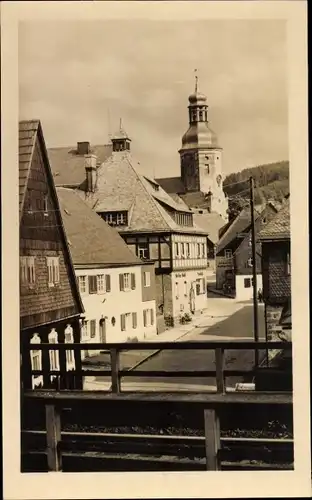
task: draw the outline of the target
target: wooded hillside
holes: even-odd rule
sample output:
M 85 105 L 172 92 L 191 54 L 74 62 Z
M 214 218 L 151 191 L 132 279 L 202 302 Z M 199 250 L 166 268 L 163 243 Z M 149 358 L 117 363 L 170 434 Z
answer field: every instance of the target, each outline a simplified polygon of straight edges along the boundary
M 233 173 L 227 176 L 224 181 L 224 190 L 229 198 L 229 211 L 231 216 L 235 215 L 244 205 L 249 196 L 249 179 L 251 175 L 254 179 L 255 185 L 255 203 L 258 204 L 262 203 L 269 199 L 279 202 L 289 193 L 289 161 L 282 161 L 280 162 L 262 165 L 252 168 L 246 168 L 239 172 Z

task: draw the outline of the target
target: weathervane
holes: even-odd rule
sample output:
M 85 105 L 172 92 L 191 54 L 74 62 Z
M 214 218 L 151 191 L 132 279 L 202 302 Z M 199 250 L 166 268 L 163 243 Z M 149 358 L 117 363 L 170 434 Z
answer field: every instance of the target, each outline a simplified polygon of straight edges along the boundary
M 195 93 L 197 93 L 198 89 L 198 76 L 197 74 L 198 70 L 196 69 L 194 69 L 195 77 Z

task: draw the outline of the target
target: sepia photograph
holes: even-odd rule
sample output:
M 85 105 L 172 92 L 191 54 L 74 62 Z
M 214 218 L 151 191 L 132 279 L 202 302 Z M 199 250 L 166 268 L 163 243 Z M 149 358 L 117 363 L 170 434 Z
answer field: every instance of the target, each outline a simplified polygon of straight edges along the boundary
M 283 16 L 161 18 L 141 17 L 30 18 L 20 20 L 17 27 L 17 116 L 15 120 L 18 170 L 16 205 L 18 211 L 19 355 L 19 471 L 23 476 L 36 473 L 69 477 L 71 473 L 88 473 L 232 471 L 281 474 L 297 470 L 294 423 L 294 371 L 295 357 L 293 330 L 308 344 L 309 332 L 293 327 L 294 306 L 293 225 L 293 177 L 306 174 L 307 164 L 293 164 L 290 117 L 289 54 L 289 27 Z M 302 212 L 302 228 L 308 215 Z

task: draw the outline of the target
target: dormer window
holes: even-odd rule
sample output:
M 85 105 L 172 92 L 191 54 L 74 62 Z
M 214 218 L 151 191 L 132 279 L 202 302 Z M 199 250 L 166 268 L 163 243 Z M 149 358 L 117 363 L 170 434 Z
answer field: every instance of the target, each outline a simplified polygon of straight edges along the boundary
M 105 220 L 106 224 L 107 223 L 112 226 L 124 226 L 128 224 L 128 212 L 126 211 L 112 211 L 110 212 L 103 212 L 98 214 Z

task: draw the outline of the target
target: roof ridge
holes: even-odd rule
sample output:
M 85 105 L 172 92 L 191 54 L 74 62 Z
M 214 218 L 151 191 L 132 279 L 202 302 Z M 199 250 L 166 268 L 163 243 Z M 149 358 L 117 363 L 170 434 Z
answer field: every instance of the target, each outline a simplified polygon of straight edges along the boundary
M 137 178 L 140 182 L 146 192 L 152 201 L 157 210 L 161 217 L 167 228 L 171 229 L 169 225 L 165 219 L 164 218 L 160 210 L 159 209 L 158 204 L 157 204 L 155 199 L 148 190 L 144 184 L 144 183 L 140 177 L 140 175 L 136 170 L 129 160 L 129 158 L 127 154 L 126 159 L 130 166 L 133 170 Z

